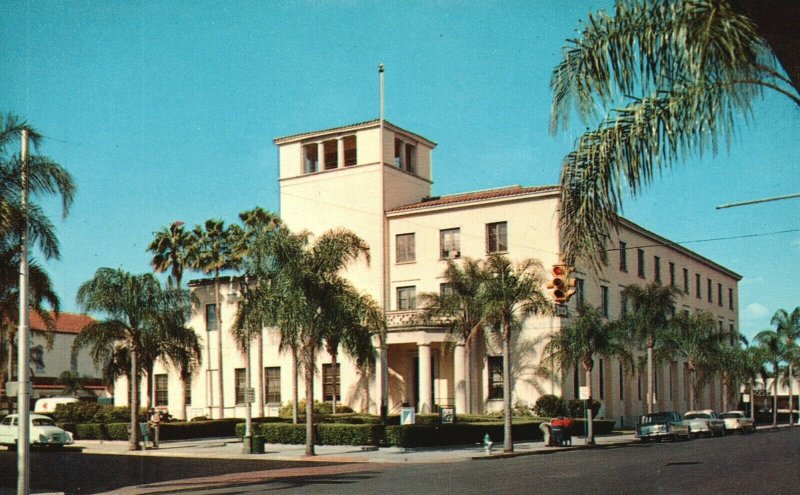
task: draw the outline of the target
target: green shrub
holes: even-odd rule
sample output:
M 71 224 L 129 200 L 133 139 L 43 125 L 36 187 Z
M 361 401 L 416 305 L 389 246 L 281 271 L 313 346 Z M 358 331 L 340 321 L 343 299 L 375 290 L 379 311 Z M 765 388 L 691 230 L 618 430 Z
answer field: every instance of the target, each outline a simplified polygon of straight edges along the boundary
M 316 441 L 321 445 L 367 445 L 376 446 L 381 443 L 383 436 L 383 428 L 381 425 L 369 424 L 320 424 L 316 426 Z
M 80 402 L 64 404 L 58 404 L 54 412 L 50 415 L 56 422 L 75 423 L 102 423 L 125 422 L 130 420 L 130 407 L 116 407 L 108 405 L 101 405 L 95 402 L 88 402 L 80 401 Z M 139 421 L 146 421 L 146 411 L 142 409 L 139 416 Z
M 323 402 L 315 401 L 313 408 L 315 416 L 318 415 L 328 415 L 332 414 L 332 406 L 331 402 Z M 291 401 L 281 407 L 279 411 L 279 417 L 292 418 L 292 403 Z M 345 405 L 337 403 L 337 414 L 350 413 L 354 413 L 353 409 Z M 304 399 L 298 401 L 298 416 L 304 416 L 305 412 L 306 402 Z
M 583 400 L 575 399 L 567 402 L 567 412 L 566 416 L 577 418 L 581 418 L 585 416 L 584 402 Z M 595 400 L 591 400 L 591 408 L 593 413 L 593 417 L 596 417 L 601 407 L 600 402 Z
M 538 398 L 534 406 L 533 411 L 536 416 L 550 418 L 560 416 L 566 416 L 570 414 L 565 403 L 559 396 L 548 394 Z
M 253 426 L 253 433 L 264 436 L 265 442 L 269 443 L 288 444 L 305 444 L 305 424 L 279 423 L 262 423 Z
M 159 435 L 160 440 L 179 440 L 195 438 L 230 437 L 236 435 L 236 425 L 242 421 L 236 418 L 225 418 L 207 421 L 201 421 L 179 422 L 161 423 Z
M 487 423 L 478 424 L 470 423 L 460 423 L 440 425 L 421 425 L 387 426 L 384 437 L 386 444 L 408 448 L 481 443 L 487 433 L 496 444 L 503 441 L 503 423 Z M 540 421 L 526 421 L 512 424 L 512 435 L 515 441 L 537 441 L 542 439 L 542 434 L 539 429 Z

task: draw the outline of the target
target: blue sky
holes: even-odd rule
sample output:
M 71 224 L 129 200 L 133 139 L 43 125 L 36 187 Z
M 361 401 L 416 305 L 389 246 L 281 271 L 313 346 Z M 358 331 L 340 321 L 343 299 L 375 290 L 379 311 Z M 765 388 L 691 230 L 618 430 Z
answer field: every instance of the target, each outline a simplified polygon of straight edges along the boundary
M 27 1 L 0 0 L 0 74 L 0 111 L 20 114 L 48 137 L 40 150 L 71 170 L 79 189 L 72 212 L 63 223 L 51 204 L 62 245 L 63 259 L 46 263 L 65 310 L 75 311 L 75 289 L 101 266 L 120 267 L 135 273 L 149 270 L 146 247 L 155 231 L 177 219 L 192 225 L 213 217 L 235 222 L 237 213 L 257 205 L 277 211 L 277 166 L 273 137 L 372 119 L 378 116 L 378 62 L 386 65 L 386 117 L 439 143 L 433 155 L 434 195 L 520 184 L 556 184 L 561 163 L 581 128 L 554 137 L 548 134 L 549 78 L 566 39 L 574 35 L 579 20 L 610 1 L 517 2 L 438 1 L 430 2 L 295 1 L 291 2 Z M 741 125 L 730 148 L 713 157 L 693 158 L 665 174 L 638 199 L 625 202 L 624 216 L 674 241 L 691 241 L 800 229 L 800 199 L 717 211 L 716 204 L 800 192 L 800 178 L 796 172 L 800 111 L 787 100 L 768 94 L 747 125 Z M 768 326 L 775 309 L 800 306 L 800 231 L 755 237 L 706 242 L 685 242 L 685 246 L 745 276 L 739 286 L 741 330 L 748 336 Z

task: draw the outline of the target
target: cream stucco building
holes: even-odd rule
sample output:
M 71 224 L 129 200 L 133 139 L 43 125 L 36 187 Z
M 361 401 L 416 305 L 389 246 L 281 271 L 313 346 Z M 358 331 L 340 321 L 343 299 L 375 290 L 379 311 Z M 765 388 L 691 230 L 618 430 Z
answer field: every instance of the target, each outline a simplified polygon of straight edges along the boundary
M 402 405 L 414 406 L 419 412 L 434 412 L 442 405 L 455 406 L 457 412 L 499 412 L 502 402 L 500 347 L 490 338 L 477 343 L 469 374 L 463 366 L 464 343 L 448 342 L 443 328 L 418 323 L 417 294 L 444 290 L 442 276 L 448 259 L 481 258 L 492 252 L 503 253 L 512 259 L 537 258 L 548 268 L 559 261 L 558 186 L 529 187 L 515 186 L 440 197 L 431 196 L 433 141 L 389 123 L 375 120 L 352 125 L 274 139 L 279 153 L 280 215 L 290 229 L 320 233 L 338 226 L 353 230 L 369 244 L 372 263 L 357 262 L 348 267 L 346 275 L 358 289 L 371 295 L 385 310 L 388 323 L 387 347 L 379 350 L 378 372 L 362 376 L 345 356 L 341 356 L 338 388 L 343 402 L 355 409 L 378 414 L 382 387 L 387 390 L 389 413 L 397 413 Z M 683 289 L 676 311 L 708 310 L 716 316 L 721 329 L 738 329 L 737 288 L 741 276 L 703 257 L 626 220 L 608 244 L 608 263 L 600 273 L 577 269 L 578 292 L 569 303 L 571 313 L 581 301 L 600 307 L 609 319 L 618 318 L 625 309 L 621 294 L 623 285 L 657 280 Z M 213 284 L 201 280 L 190 284 L 201 302 L 190 323 L 204 340 L 203 370 L 191 382 L 189 416 L 217 416 L 216 380 L 220 379 L 215 349 L 222 338 L 225 416 L 244 417 L 244 357 L 237 350 L 230 333 L 237 300 L 236 282 L 227 278 L 222 293 L 221 332 L 213 315 Z M 570 372 L 555 379 L 538 371 L 542 344 L 568 320 L 555 315 L 528 319 L 512 347 L 513 402 L 532 405 L 541 394 L 554 393 L 568 399 L 577 398 L 581 378 Z M 598 357 L 594 373 L 594 396 L 604 404 L 600 415 L 629 423 L 643 411 L 644 381 L 637 375 L 625 375 L 618 363 Z M 254 373 L 256 415 L 277 414 L 277 407 L 291 400 L 291 357 L 278 352 L 278 332 L 266 329 L 263 345 L 262 387 Z M 672 362 L 658 368 L 656 395 L 659 409 L 686 410 L 688 399 L 684 363 Z M 169 408 L 173 415 L 180 416 L 180 382 L 176 373 L 162 370 L 157 378 L 157 403 Z M 320 352 L 314 393 L 318 400 L 329 400 L 334 386 L 330 381 L 330 356 Z M 699 403 L 720 408 L 719 381 L 707 387 Z M 252 370 L 258 369 L 256 350 L 251 355 Z M 126 394 L 115 395 L 124 402 Z

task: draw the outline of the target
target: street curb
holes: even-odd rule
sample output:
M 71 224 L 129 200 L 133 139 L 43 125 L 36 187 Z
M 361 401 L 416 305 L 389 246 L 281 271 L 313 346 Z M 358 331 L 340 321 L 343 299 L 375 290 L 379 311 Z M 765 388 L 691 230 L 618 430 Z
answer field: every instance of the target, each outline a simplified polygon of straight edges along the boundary
M 519 452 L 491 454 L 490 455 L 476 456 L 469 458 L 472 460 L 487 460 L 511 458 L 518 457 L 536 455 L 548 455 L 566 452 L 589 449 L 596 450 L 616 448 L 637 444 L 636 440 L 627 442 L 620 442 L 611 444 L 599 445 L 581 445 L 565 447 L 555 447 L 551 449 L 543 450 L 519 451 Z

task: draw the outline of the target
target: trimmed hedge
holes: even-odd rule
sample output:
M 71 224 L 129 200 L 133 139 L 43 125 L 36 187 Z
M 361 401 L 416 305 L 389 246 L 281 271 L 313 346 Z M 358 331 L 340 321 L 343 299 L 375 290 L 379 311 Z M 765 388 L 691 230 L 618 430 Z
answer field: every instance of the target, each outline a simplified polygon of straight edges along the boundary
M 242 420 L 233 418 L 206 421 L 161 423 L 159 435 L 160 440 L 179 440 L 197 438 L 222 437 L 228 437 L 236 435 L 236 426 Z M 123 423 L 57 423 L 62 429 L 72 432 L 75 439 L 86 440 L 127 440 L 129 422 Z

